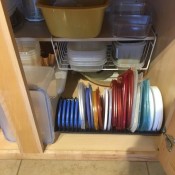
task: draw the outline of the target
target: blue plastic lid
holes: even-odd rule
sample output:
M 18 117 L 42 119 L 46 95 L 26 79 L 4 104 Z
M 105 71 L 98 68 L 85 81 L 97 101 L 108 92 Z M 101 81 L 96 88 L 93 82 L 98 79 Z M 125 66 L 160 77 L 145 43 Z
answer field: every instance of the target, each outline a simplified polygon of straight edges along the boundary
M 150 111 L 149 96 L 149 92 L 150 84 L 149 80 L 144 80 L 143 83 L 142 99 L 141 110 L 141 114 L 139 127 L 139 131 L 147 131 L 149 130 L 150 122 Z
M 74 115 L 75 109 L 74 111 L 75 106 L 75 102 L 72 98 L 71 103 L 71 108 L 70 121 L 70 129 L 73 129 Z
M 90 106 L 91 120 L 91 128 L 94 129 L 94 121 L 93 110 L 92 97 L 92 88 L 90 84 L 89 87 L 89 92 Z
M 90 105 L 90 100 L 89 93 L 90 95 L 89 88 L 86 88 L 86 112 L 87 116 L 88 124 L 89 129 L 93 128 L 91 126 L 91 120 L 92 116 L 91 118 Z
M 66 129 L 68 130 L 69 129 L 70 115 L 70 108 L 71 102 L 68 98 L 67 102 L 66 113 Z
M 62 110 L 63 100 L 64 99 L 60 98 L 58 103 L 58 107 L 57 110 L 58 108 L 57 120 L 58 128 L 61 129 L 61 122 Z
M 63 107 L 62 111 L 63 109 L 62 114 L 62 128 L 65 129 L 65 124 L 66 114 L 66 110 L 67 100 L 65 98 L 63 101 Z
M 75 107 L 74 120 L 74 129 L 77 129 L 78 127 L 79 111 L 79 103 L 78 99 L 75 99 Z

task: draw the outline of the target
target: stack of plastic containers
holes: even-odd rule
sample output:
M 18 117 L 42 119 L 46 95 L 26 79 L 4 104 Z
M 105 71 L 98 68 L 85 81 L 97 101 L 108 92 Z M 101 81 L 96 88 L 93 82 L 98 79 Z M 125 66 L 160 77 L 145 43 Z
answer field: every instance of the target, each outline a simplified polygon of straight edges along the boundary
M 73 70 L 86 72 L 97 71 L 102 69 L 107 60 L 106 61 L 106 56 L 107 48 L 104 42 L 69 42 L 67 46 L 67 50 L 68 60 L 70 65 Z
M 145 57 L 144 53 L 147 42 L 143 38 L 147 37 L 150 31 L 151 27 L 151 16 L 147 15 L 148 11 L 147 4 L 142 0 L 137 1 L 133 0 L 129 1 L 128 0 L 124 1 L 118 0 L 120 1 L 114 1 L 113 8 L 113 35 L 116 37 L 133 38 L 138 40 L 132 41 L 130 39 L 123 41 L 113 42 L 113 52 L 114 50 L 113 56 L 113 60 L 114 64 L 118 66 L 120 68 L 130 68 L 128 67 L 142 68 L 144 65 L 146 57 Z
M 121 0 L 114 2 L 113 7 L 113 35 L 118 37 L 122 37 L 141 38 L 145 38 L 149 33 L 151 26 L 151 16 L 146 14 L 146 3 L 143 1 L 138 1 L 136 2 L 132 0 L 133 1 L 119 1 Z
M 21 60 L 23 65 L 38 65 L 42 64 L 40 62 L 40 47 L 39 42 L 35 41 L 21 41 L 17 40 L 17 44 Z

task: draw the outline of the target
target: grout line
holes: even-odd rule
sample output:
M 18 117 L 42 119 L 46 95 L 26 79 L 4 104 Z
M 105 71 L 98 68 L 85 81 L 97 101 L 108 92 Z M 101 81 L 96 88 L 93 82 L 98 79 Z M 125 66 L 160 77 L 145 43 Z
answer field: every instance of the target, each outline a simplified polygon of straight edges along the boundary
M 150 174 L 147 162 L 146 163 L 146 164 L 148 175 L 150 175 Z
M 20 162 L 16 175 L 20 174 L 19 173 L 20 168 L 22 163 L 22 160 L 20 160 Z

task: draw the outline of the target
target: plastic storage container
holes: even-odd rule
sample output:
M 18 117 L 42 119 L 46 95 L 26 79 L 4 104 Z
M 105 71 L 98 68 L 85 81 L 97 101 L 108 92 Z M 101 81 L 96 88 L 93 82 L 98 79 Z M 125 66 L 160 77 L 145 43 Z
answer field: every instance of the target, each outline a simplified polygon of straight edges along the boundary
M 120 15 L 140 15 L 145 13 L 145 8 L 146 4 L 144 3 L 129 3 L 119 2 L 121 3 L 116 3 L 113 7 L 113 12 Z
M 119 16 L 114 15 L 113 34 L 114 36 L 121 37 L 126 37 L 139 38 L 143 38 L 147 37 L 150 31 L 151 27 L 151 17 L 146 15 L 117 15 Z
M 32 104 L 34 108 L 34 112 L 36 117 L 36 120 L 42 140 L 44 144 L 50 144 L 54 142 L 55 136 L 54 130 L 55 124 L 56 109 L 58 100 L 59 97 L 64 90 L 65 85 L 67 77 L 67 71 L 61 71 L 57 70 L 55 74 L 55 78 L 53 75 L 53 70 L 52 68 L 44 67 L 39 67 L 33 66 L 34 69 L 32 69 L 32 66 L 24 66 L 24 69 L 27 81 L 29 87 L 29 91 L 31 96 Z M 3 132 L 6 139 L 10 141 L 16 141 L 16 140 L 11 129 L 3 111 L 2 107 L 0 105 L 0 128 L 1 126 Z M 41 69 L 40 68 L 46 69 L 45 70 L 45 71 Z
M 89 62 L 97 61 L 101 61 L 105 59 L 106 57 L 106 52 L 107 48 L 105 44 L 106 43 L 100 42 L 69 42 L 67 46 L 67 51 L 68 59 L 75 62 L 77 61 L 82 62 L 86 61 Z
M 106 56 L 107 48 L 104 42 L 71 42 L 69 44 L 68 42 L 67 49 L 68 61 L 72 69 L 78 71 L 82 71 L 86 72 L 93 71 L 101 70 L 106 62 Z
M 21 41 L 17 40 L 18 52 L 19 50 L 20 57 L 23 65 L 41 65 L 40 56 L 40 47 L 39 42 L 35 41 Z
M 37 0 L 23 0 L 23 4 L 25 17 L 28 21 L 40 21 L 44 20 L 43 16 L 40 9 L 37 8 L 36 5 L 35 6 Z
M 38 7 L 41 8 L 43 14 L 47 24 L 49 30 L 52 35 L 58 37 L 79 38 L 84 38 L 95 37 L 100 33 L 104 15 L 105 10 L 108 5 L 108 0 L 96 1 L 98 0 L 90 1 L 85 1 L 81 0 L 77 1 L 76 5 L 69 6 L 63 5 L 60 4 L 56 6 L 52 5 L 46 0 L 39 0 L 37 4 Z M 72 0 L 71 1 L 68 2 L 72 2 Z
M 131 42 L 113 42 L 113 50 L 114 64 L 115 64 L 119 67 L 143 67 L 145 59 L 146 58 L 143 58 L 144 49 L 146 44 L 146 41 L 133 41 Z
M 53 143 L 55 138 L 54 129 L 54 125 L 55 117 L 53 114 L 52 108 L 51 106 L 51 102 L 49 97 L 45 91 L 39 88 L 31 88 L 30 90 L 31 100 L 32 98 L 32 103 L 34 107 L 34 110 L 36 118 L 37 123 L 39 127 L 39 129 L 43 143 L 45 144 L 49 144 Z
M 50 83 L 53 78 L 54 74 L 54 69 L 50 67 L 34 66 L 23 66 L 25 74 L 27 81 L 28 84 L 30 85 L 34 85 L 45 90 L 47 90 L 48 87 Z

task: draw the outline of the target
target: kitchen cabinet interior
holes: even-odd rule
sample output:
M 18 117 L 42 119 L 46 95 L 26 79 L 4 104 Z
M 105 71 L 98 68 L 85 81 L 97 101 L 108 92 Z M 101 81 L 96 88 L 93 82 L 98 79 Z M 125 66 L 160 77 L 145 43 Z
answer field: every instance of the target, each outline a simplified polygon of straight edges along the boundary
M 18 158 L 55 159 L 90 159 L 97 160 L 116 159 L 145 161 L 146 160 L 160 160 L 168 175 L 169 174 L 175 174 L 173 167 L 175 166 L 174 149 L 170 152 L 166 149 L 165 136 L 119 135 L 115 135 L 105 134 L 101 135 L 95 134 L 67 134 L 69 133 L 60 134 L 57 140 L 51 145 L 47 145 L 45 149 L 40 141 L 39 134 L 35 120 L 35 117 L 32 111 L 32 106 L 26 85 L 26 81 L 23 75 L 23 71 L 17 51 L 12 30 L 8 28 L 10 26 L 8 18 L 4 14 L 3 5 L 1 0 L 0 5 L 0 14 L 1 18 L 0 23 L 0 48 L 3 48 L 1 52 L 1 61 L 0 68 L 2 71 L 0 77 L 0 97 L 6 106 L 8 120 L 10 121 L 16 137 L 18 145 L 15 143 L 10 143 L 4 140 L 0 141 L 0 157 L 5 158 Z M 149 0 L 155 13 L 155 29 L 157 33 L 157 43 L 153 57 L 154 59 L 146 75 L 151 80 L 151 85 L 155 85 L 159 87 L 162 93 L 164 105 L 165 122 L 169 121 L 166 126 L 167 130 L 167 133 L 175 137 L 174 126 L 175 114 L 173 111 L 170 116 L 171 107 L 174 103 L 175 95 L 174 96 L 175 80 L 173 77 L 175 73 L 174 65 L 175 45 L 175 24 L 173 18 L 175 15 L 174 6 L 175 8 L 175 1 L 171 0 L 166 1 L 160 0 L 153 1 Z M 47 30 L 41 31 L 40 37 L 34 36 L 31 31 L 31 36 L 25 36 L 25 31 L 23 31 L 23 39 L 29 38 L 27 39 L 49 40 L 49 36 L 42 38 L 47 32 Z M 15 36 L 19 38 L 19 33 Z M 2 133 L 0 133 L 0 138 L 2 137 Z

